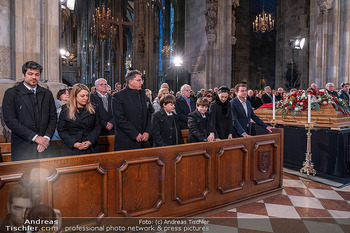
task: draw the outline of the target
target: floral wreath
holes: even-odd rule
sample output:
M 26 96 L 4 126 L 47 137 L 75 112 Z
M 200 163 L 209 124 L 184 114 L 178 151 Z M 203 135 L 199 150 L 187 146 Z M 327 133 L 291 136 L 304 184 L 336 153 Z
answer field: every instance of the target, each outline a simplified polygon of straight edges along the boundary
M 311 94 L 311 107 L 313 110 L 320 111 L 321 106 L 325 106 L 331 103 L 336 110 L 341 111 L 345 115 L 350 115 L 350 107 L 347 102 L 347 101 L 336 97 L 328 93 L 326 90 L 322 89 L 323 90 L 309 90 L 307 91 L 303 90 L 299 90 L 289 94 L 281 100 L 276 102 L 276 106 L 277 112 L 281 111 L 282 115 L 290 113 L 293 115 L 299 114 L 303 111 L 307 111 L 308 105 L 308 95 Z

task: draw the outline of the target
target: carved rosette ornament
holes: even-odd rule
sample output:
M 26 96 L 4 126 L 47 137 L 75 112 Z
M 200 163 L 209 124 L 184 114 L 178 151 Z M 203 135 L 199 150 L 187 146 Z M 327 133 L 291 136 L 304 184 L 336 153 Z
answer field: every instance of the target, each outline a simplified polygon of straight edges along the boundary
M 205 28 L 207 36 L 208 42 L 209 44 L 215 42 L 216 40 L 216 30 L 217 22 L 218 8 L 218 4 L 217 0 L 207 0 L 207 10 L 205 14 L 206 18 L 206 26 Z
M 317 2 L 319 5 L 322 12 L 327 12 L 331 10 L 332 6 L 332 4 L 333 0 L 318 0 Z

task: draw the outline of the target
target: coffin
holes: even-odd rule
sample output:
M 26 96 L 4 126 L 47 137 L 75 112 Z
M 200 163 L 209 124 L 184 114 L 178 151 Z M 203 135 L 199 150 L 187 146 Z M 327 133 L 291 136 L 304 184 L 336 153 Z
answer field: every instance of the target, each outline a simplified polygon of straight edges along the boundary
M 335 129 L 345 128 L 350 126 L 350 115 L 345 115 L 341 112 L 334 109 L 334 108 L 331 104 L 325 105 L 327 106 L 322 106 L 319 111 L 313 110 L 311 112 L 311 122 L 313 126 L 320 127 L 325 127 Z M 307 111 L 302 111 L 301 114 L 295 115 L 290 114 L 290 113 L 282 115 L 282 111 L 276 112 L 276 121 L 273 123 L 284 125 L 298 125 L 302 126 L 307 124 L 307 119 L 308 115 Z M 264 108 L 260 108 L 255 110 L 255 114 L 259 116 L 265 123 L 272 123 L 272 119 L 273 115 L 272 113 L 272 109 Z

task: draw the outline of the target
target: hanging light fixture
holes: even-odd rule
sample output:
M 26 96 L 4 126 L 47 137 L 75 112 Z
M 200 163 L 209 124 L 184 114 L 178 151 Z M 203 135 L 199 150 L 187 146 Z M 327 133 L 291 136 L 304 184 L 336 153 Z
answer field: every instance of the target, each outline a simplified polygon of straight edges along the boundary
M 95 15 L 93 15 L 93 25 L 91 28 L 91 33 L 103 40 L 104 40 L 108 37 L 107 36 L 111 35 L 111 36 L 116 34 L 116 26 L 107 21 L 110 20 L 114 20 L 114 18 L 111 14 L 111 11 L 108 7 L 107 10 L 104 3 L 102 3 L 101 12 L 99 7 L 98 6 L 95 10 Z
M 267 31 L 269 32 L 273 30 L 274 26 L 274 20 L 272 20 L 271 14 L 269 14 L 265 13 L 264 9 L 264 5 L 263 8 L 263 12 L 257 16 L 256 17 L 255 21 L 253 23 L 253 31 L 256 32 L 260 32 L 264 33 Z

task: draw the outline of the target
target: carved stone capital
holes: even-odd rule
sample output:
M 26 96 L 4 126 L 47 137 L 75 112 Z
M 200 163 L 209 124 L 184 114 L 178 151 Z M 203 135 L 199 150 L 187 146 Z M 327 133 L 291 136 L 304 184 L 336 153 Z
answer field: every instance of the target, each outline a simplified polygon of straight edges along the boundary
M 216 40 L 216 33 L 208 34 L 207 32 L 207 39 L 209 44 L 214 43 Z
M 317 0 L 317 2 L 320 8 L 323 13 L 325 12 L 329 12 L 332 8 L 332 4 L 333 0 Z
M 237 38 L 234 36 L 232 36 L 231 41 L 232 45 L 235 45 L 237 41 Z
M 239 7 L 239 0 L 232 0 L 232 4 L 234 7 L 235 8 Z

